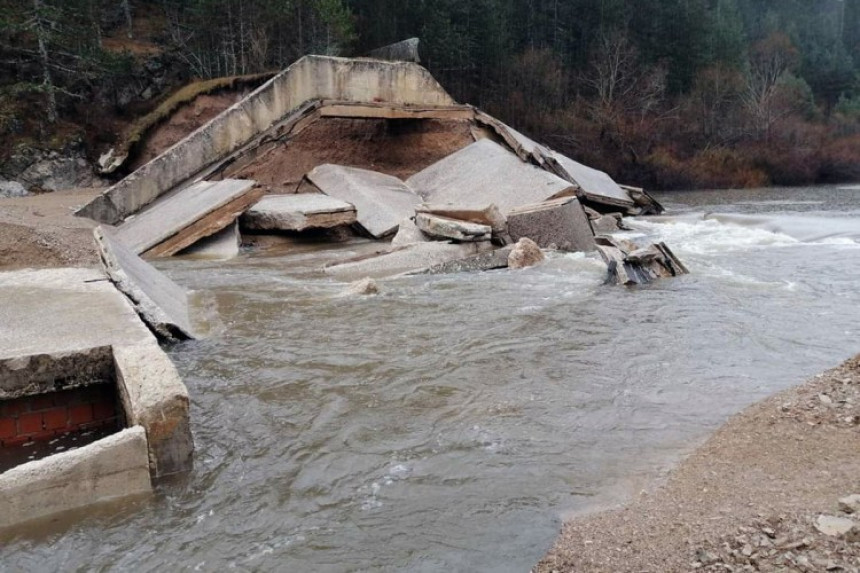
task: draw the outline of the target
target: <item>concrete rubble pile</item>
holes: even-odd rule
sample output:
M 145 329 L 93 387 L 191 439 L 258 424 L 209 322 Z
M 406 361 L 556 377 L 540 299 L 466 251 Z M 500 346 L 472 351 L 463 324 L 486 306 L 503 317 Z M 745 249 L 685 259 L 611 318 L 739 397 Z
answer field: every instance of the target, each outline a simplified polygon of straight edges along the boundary
M 687 269 L 667 246 L 662 242 L 641 247 L 629 241 L 602 236 L 596 239 L 597 248 L 608 268 L 609 275 L 607 281 L 621 285 L 647 284 L 657 279 L 673 277 L 690 273 Z

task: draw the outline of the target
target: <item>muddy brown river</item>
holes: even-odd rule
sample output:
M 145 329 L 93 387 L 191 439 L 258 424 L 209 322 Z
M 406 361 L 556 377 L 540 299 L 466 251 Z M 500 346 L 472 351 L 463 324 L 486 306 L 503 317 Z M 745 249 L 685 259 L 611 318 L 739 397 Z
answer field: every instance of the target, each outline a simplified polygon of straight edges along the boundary
M 184 343 L 169 350 L 191 392 L 196 455 L 193 473 L 160 485 L 153 498 L 110 505 L 2 540 L 0 570 L 157 571 L 527 571 L 548 549 L 559 529 L 560 516 L 610 502 L 665 470 L 730 416 L 754 402 L 860 352 L 860 191 L 828 187 L 811 189 L 678 193 L 659 196 L 670 216 L 635 222 L 634 236 L 665 240 L 690 269 L 691 275 L 638 288 L 603 286 L 605 266 L 591 255 L 553 255 L 545 265 L 526 270 L 382 280 L 379 297 L 342 297 L 345 285 L 313 272 L 320 260 L 368 249 L 359 245 L 247 253 L 230 262 L 174 260 L 160 265 L 180 284 L 212 293 L 223 325 L 209 339 Z

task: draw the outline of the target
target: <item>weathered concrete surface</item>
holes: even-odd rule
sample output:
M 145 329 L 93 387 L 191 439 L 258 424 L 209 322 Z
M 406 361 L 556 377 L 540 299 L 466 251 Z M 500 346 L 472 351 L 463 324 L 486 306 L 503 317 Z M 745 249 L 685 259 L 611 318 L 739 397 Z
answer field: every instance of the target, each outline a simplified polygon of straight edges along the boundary
M 610 234 L 623 229 L 622 216 L 620 213 L 610 213 L 591 220 L 590 221 L 595 235 L 602 234 Z
M 597 248 L 608 268 L 607 282 L 622 285 L 647 284 L 659 278 L 665 278 L 687 274 L 688 270 L 667 246 L 662 242 L 643 247 L 639 247 L 628 241 L 602 236 L 596 239 Z
M 324 163 L 307 174 L 309 180 L 327 195 L 342 200 L 355 206 L 357 223 L 373 237 L 379 239 L 395 233 L 401 220 L 412 215 L 416 206 L 422 201 L 407 185 L 395 177 L 373 171 Z
M 199 240 L 195 243 L 179 252 L 178 254 L 203 259 L 228 260 L 234 258 L 239 255 L 241 247 L 241 236 L 239 228 L 239 220 L 235 221 L 220 231 L 212 235 Z
M 401 220 L 398 230 L 391 243 L 391 247 L 400 247 L 418 243 L 429 242 L 431 239 L 420 230 L 416 225 L 412 217 Z
M 488 241 L 492 239 L 492 227 L 485 225 L 424 213 L 417 213 L 415 219 L 416 226 L 428 236 L 439 239 L 448 239 L 460 242 Z
M 369 53 L 369 57 L 382 60 L 391 61 L 402 61 L 420 63 L 419 48 L 419 38 L 414 37 L 375 49 Z
M 221 158 L 236 151 L 307 103 L 316 100 L 333 100 L 357 102 L 383 102 L 424 106 L 452 106 L 456 103 L 426 70 L 414 63 L 312 56 L 306 56 L 298 61 L 161 155 L 112 187 L 77 213 L 112 225 L 136 212 L 163 194 L 194 179 L 196 175 Z
M 352 204 L 324 194 L 302 193 L 291 195 L 275 195 L 264 197 L 243 214 L 240 220 L 243 227 L 252 230 L 304 231 L 308 229 L 331 228 L 356 222 L 356 208 Z
M 578 185 L 580 189 L 580 195 L 591 201 L 617 207 L 631 208 L 635 206 L 634 202 L 627 192 L 622 189 L 608 174 L 584 165 L 556 152 L 552 152 L 551 156 L 560 170 L 560 175 L 565 179 Z
M 593 231 L 587 217 L 578 200 L 574 196 L 522 207 L 511 211 L 508 216 L 508 230 L 514 242 L 522 238 L 529 238 L 542 248 L 554 247 L 566 251 L 593 251 L 595 247 Z
M 29 356 L 25 355 L 4 358 L 0 358 L 0 400 L 10 399 L 110 381 L 116 377 L 111 346 L 99 346 L 72 352 L 60 352 L 53 354 L 46 353 Z
M 495 204 L 487 204 L 479 206 L 468 206 L 464 204 L 425 204 L 416 207 L 416 213 L 424 213 L 491 226 L 493 237 L 503 246 L 511 241 L 507 231 L 507 220 Z
M 179 340 L 194 337 L 188 310 L 188 297 L 186 291 L 138 256 L 116 238 L 114 233 L 105 227 L 100 226 L 93 230 L 103 266 L 111 280 L 121 292 L 127 296 L 142 319 L 160 336 L 169 340 Z
M 189 396 L 174 365 L 155 343 L 120 346 L 114 348 L 117 374 L 117 384 L 129 424 L 140 425 L 146 429 L 149 448 L 149 463 L 151 474 L 155 478 L 189 470 L 192 466 L 193 442 L 190 426 L 189 405 Z
M 512 269 L 521 269 L 537 265 L 545 260 L 545 256 L 537 244 L 530 239 L 521 237 L 513 247 L 508 257 L 508 266 Z
M 76 449 L 24 464 L 0 474 L 0 528 L 5 528 L 18 523 L 85 506 L 98 502 L 152 492 L 147 456 L 147 441 L 144 429 L 136 426 Z
M 419 243 L 396 249 L 387 253 L 345 262 L 325 268 L 325 272 L 341 280 L 352 280 L 363 277 L 378 278 L 419 270 L 452 260 L 461 259 L 493 248 L 487 243 L 465 243 L 455 244 L 437 241 Z
M 418 272 L 415 274 L 446 274 L 466 272 L 476 272 L 504 268 L 508 267 L 508 263 L 509 256 L 513 249 L 513 246 L 507 246 L 493 251 L 482 253 L 465 258 L 446 262 L 429 267 Z
M 117 384 L 130 425 L 141 424 L 148 434 L 153 478 L 190 468 L 192 445 L 189 427 L 188 394 L 173 365 L 158 345 L 156 339 L 140 319 L 129 301 L 119 292 L 102 272 L 88 269 L 49 269 L 0 273 L 0 360 L 46 354 L 55 357 L 107 346 L 112 347 Z
M 142 254 L 188 231 L 194 224 L 239 199 L 246 197 L 256 184 L 252 181 L 242 180 L 225 180 L 209 182 L 202 181 L 158 202 L 117 228 L 116 238 L 137 254 Z M 238 213 L 230 212 L 227 220 L 209 231 L 209 235 L 220 230 L 234 221 L 247 205 L 243 205 Z M 174 253 L 192 244 L 203 237 L 188 237 L 184 244 L 176 245 Z M 246 203 L 255 202 L 257 198 L 252 196 L 247 199 Z
M 523 162 L 513 153 L 490 140 L 483 139 L 445 158 L 409 178 L 406 183 L 428 203 L 471 204 L 494 204 L 505 214 L 519 206 L 536 203 L 557 197 L 574 195 L 575 187 L 566 181 L 533 165 Z

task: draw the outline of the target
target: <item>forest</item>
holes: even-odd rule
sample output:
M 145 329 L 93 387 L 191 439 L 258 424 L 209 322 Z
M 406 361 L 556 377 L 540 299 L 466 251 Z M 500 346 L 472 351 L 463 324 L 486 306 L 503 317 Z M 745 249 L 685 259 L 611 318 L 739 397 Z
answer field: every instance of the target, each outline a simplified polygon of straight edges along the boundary
M 72 136 L 84 139 L 93 154 L 116 138 L 122 127 L 188 81 L 278 71 L 306 53 L 357 56 L 379 46 L 411 37 L 420 37 L 422 62 L 457 100 L 476 105 L 531 136 L 626 183 L 657 189 L 748 187 L 860 180 L 860 0 L 0 0 L 0 133 L 8 145 L 55 145 Z

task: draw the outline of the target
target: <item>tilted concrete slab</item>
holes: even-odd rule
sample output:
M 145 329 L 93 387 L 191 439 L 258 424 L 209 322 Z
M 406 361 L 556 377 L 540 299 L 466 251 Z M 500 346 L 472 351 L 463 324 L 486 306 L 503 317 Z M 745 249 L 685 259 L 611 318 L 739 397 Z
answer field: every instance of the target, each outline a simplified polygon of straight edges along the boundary
M 593 251 L 595 248 L 593 231 L 586 214 L 576 197 L 572 197 L 547 201 L 539 204 L 520 207 L 510 212 L 508 216 L 508 229 L 512 239 L 518 241 L 523 238 L 529 238 L 542 248 L 554 247 L 566 251 Z
M 307 178 L 325 194 L 354 205 L 357 213 L 357 223 L 373 237 L 379 239 L 395 233 L 400 222 L 414 213 L 415 206 L 422 201 L 405 183 L 396 177 L 368 170 L 331 164 L 325 164 L 317 167 L 307 174 Z
M 327 267 L 325 272 L 341 280 L 353 280 L 366 277 L 379 278 L 412 272 L 453 260 L 460 259 L 493 249 L 489 242 L 479 243 L 462 243 L 456 244 L 438 241 L 433 241 L 424 243 L 418 243 L 395 249 L 387 253 L 344 262 L 339 264 Z
M 178 340 L 195 337 L 189 315 L 188 296 L 185 290 L 138 256 L 116 238 L 113 232 L 99 225 L 94 231 L 94 236 L 99 249 L 101 260 L 104 268 L 111 280 L 121 292 L 127 296 L 142 319 L 160 336 L 169 340 Z
M 145 253 L 174 238 L 208 215 L 230 205 L 237 200 L 245 198 L 255 185 L 254 181 L 229 179 L 221 181 L 202 181 L 158 202 L 121 225 L 117 229 L 116 238 L 137 254 Z M 210 235 L 231 224 L 241 212 L 242 208 L 239 213 L 230 212 L 227 221 L 219 227 L 211 230 Z M 174 252 L 191 245 L 202 236 L 186 240 L 187 244 L 177 245 Z M 257 197 L 249 197 L 243 203 L 252 203 Z
M 305 56 L 254 91 L 246 98 L 226 110 L 155 159 L 107 190 L 93 201 L 79 210 L 78 214 L 106 223 L 115 224 L 149 204 L 163 194 L 191 181 L 209 166 L 234 152 L 308 103 L 317 100 L 332 100 L 354 102 L 378 102 L 422 106 L 452 106 L 456 103 L 424 68 L 410 62 L 389 62 L 366 59 L 349 59 L 321 56 Z
M 414 244 L 427 242 L 432 240 L 418 228 L 412 218 L 405 218 L 400 223 L 396 234 L 391 241 L 391 247 L 395 248 Z
M 576 183 L 580 189 L 580 195 L 589 200 L 614 206 L 625 207 L 634 207 L 635 203 L 628 193 L 624 190 L 606 173 L 581 164 L 557 152 L 552 152 L 552 158 L 560 169 L 559 174 L 567 180 Z
M 566 181 L 533 165 L 523 162 L 515 154 L 492 141 L 485 139 L 478 141 L 443 159 L 409 178 L 406 183 L 428 203 L 473 204 L 495 204 L 503 214 L 519 206 L 541 202 L 555 197 L 572 196 L 575 192 L 575 187 Z
M 228 260 L 238 256 L 241 249 L 241 236 L 239 228 L 239 222 L 238 219 L 220 231 L 214 234 L 199 240 L 190 246 L 177 253 L 180 255 L 203 259 Z
M 272 195 L 263 198 L 244 213 L 240 220 L 243 227 L 253 230 L 303 231 L 309 229 L 331 228 L 356 222 L 356 207 L 350 203 L 324 194 L 303 193 L 291 195 Z

